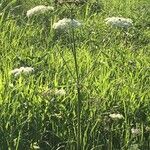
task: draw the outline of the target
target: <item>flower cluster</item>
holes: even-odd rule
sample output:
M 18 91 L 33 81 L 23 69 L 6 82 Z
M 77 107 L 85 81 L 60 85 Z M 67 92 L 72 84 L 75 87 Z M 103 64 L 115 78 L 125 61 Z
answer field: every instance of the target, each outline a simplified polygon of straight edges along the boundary
M 60 89 L 58 91 L 58 88 L 55 92 L 55 95 L 59 96 L 63 96 L 66 95 L 66 91 L 62 88 Z
M 87 0 L 55 0 L 55 4 L 61 4 L 59 5 L 66 4 L 70 4 L 71 5 L 72 4 L 81 5 L 87 2 L 85 1 Z
M 123 115 L 114 113 L 112 114 L 110 114 L 109 117 L 114 120 L 119 120 L 124 118 Z
M 133 136 L 137 136 L 137 135 L 141 134 L 141 130 L 137 128 L 133 128 L 132 127 L 131 132 Z
M 114 27 L 128 28 L 129 27 L 133 25 L 133 21 L 132 20 L 128 18 L 118 17 L 110 17 L 105 19 L 106 24 L 110 25 Z
M 49 89 L 43 92 L 42 93 L 43 96 L 49 96 L 53 95 L 58 96 L 62 96 L 66 95 L 66 91 L 62 88 L 60 89 Z
M 21 74 L 21 73 L 26 74 L 27 74 L 34 71 L 34 68 L 30 67 L 19 67 L 21 68 L 17 68 L 11 71 L 11 74 L 14 74 L 14 76 L 17 76 Z
M 4 14 L 1 12 L 0 15 L 1 16 Z M 3 4 L 0 4 L 0 9 L 2 5 Z
M 63 18 L 65 19 L 60 20 L 57 22 L 53 24 L 53 28 L 57 30 L 61 30 L 70 28 L 71 27 L 75 28 L 81 26 L 81 23 L 78 21 L 74 19 L 67 18 Z
M 54 9 L 54 7 L 50 6 L 38 5 L 40 6 L 37 6 L 27 11 L 26 15 L 28 16 L 26 17 L 32 17 L 34 15 L 38 14 L 42 14 L 48 11 L 53 11 Z

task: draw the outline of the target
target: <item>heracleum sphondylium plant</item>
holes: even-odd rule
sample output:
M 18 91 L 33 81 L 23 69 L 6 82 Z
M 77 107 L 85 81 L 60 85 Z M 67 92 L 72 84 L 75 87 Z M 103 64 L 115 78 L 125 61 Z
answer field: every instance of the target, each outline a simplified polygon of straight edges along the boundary
M 148 24 L 147 6 L 141 4 L 142 0 L 138 3 L 133 1 L 127 4 L 135 3 L 133 11 L 129 12 L 124 10 L 130 10 L 131 6 L 127 7 L 122 6 L 130 0 L 122 1 L 122 5 L 119 0 L 107 2 L 102 0 L 105 5 L 102 14 L 95 14 L 89 18 L 88 28 L 81 28 L 80 33 L 82 42 L 78 46 L 77 39 L 79 69 L 82 74 L 88 74 L 84 80 L 84 86 L 82 86 L 83 105 L 82 110 L 82 129 L 83 143 L 81 146 L 83 150 L 87 150 L 96 149 L 101 150 L 122 149 L 139 150 L 137 149 L 149 150 L 149 116 L 149 62 L 149 50 L 146 44 L 149 35 Z M 1 63 L 0 68 L 0 103 L 1 101 L 0 110 L 0 149 L 32 149 L 36 148 L 45 149 L 75 149 L 75 144 L 77 136 L 75 127 L 76 123 L 74 82 L 72 81 L 66 67 L 55 46 L 56 42 L 51 39 L 52 35 L 49 34 L 48 39 L 38 34 L 42 27 L 38 23 L 38 16 L 37 19 L 38 29 L 34 26 L 28 26 L 28 29 L 24 28 L 24 17 L 20 15 L 19 23 L 15 19 L 10 16 L 5 21 L 1 22 L 0 43 L 0 54 Z M 134 44 L 127 48 L 121 46 L 121 36 L 117 40 L 118 46 L 114 41 L 110 47 L 101 42 L 109 29 L 122 35 L 121 30 L 125 30 L 120 27 L 110 28 L 103 27 L 104 18 L 108 17 L 111 14 L 123 14 L 132 18 L 135 22 L 135 26 L 137 33 L 133 33 L 132 26 L 128 29 L 134 37 Z M 35 70 L 33 75 L 23 79 L 21 83 L 16 82 L 16 78 L 12 74 L 11 79 L 8 75 L 10 68 L 15 68 L 15 66 L 33 66 Z M 70 51 L 60 42 L 57 46 L 59 50 L 62 50 L 68 66 L 73 70 L 74 65 Z M 51 17 L 52 23 L 59 17 L 56 9 L 56 14 L 52 13 Z M 84 13 L 73 18 L 80 18 L 86 25 L 86 19 L 82 16 Z M 93 63 L 96 59 L 98 52 L 103 51 L 106 55 L 100 54 L 96 62 L 98 63 Z M 67 147 L 62 147 L 61 142 L 68 142 Z M 96 36 L 86 35 L 94 30 Z M 119 10 L 110 3 L 118 3 Z M 139 129 L 141 134 L 136 134 L 133 129 Z M 39 19 L 42 21 L 49 15 L 45 15 Z M 65 89 L 66 93 L 62 91 L 58 92 L 61 88 Z M 116 40 L 114 36 L 107 40 Z M 132 47 L 136 48 L 136 51 L 132 52 Z M 90 5 L 87 6 L 87 13 L 88 13 Z M 134 113 L 138 110 L 137 117 Z M 95 66 L 91 71 L 88 69 Z M 53 28 L 50 23 L 48 27 Z M 69 18 L 67 15 L 62 17 Z M 32 8 L 31 4 L 28 8 Z M 9 84 L 13 82 L 13 86 Z M 42 140 L 45 144 L 41 144 Z M 31 47 L 33 53 L 31 54 Z
M 34 68 L 30 67 L 21 67 L 19 68 L 15 68 L 15 69 L 11 71 L 11 75 L 12 74 L 15 76 L 17 76 L 21 74 L 28 74 L 34 71 Z
M 131 132 L 133 136 L 137 136 L 143 133 L 141 131 L 139 128 L 133 128 L 132 127 Z
M 110 18 L 106 18 L 105 21 L 107 25 L 111 25 L 113 27 L 128 28 L 132 26 L 133 25 L 133 21 L 132 20 L 128 18 L 118 17 L 108 17 Z
M 54 9 L 54 7 L 50 6 L 38 5 L 40 6 L 37 6 L 27 11 L 26 15 L 28 16 L 26 17 L 32 17 L 32 16 L 45 13 L 49 11 L 53 11 Z
M 133 25 L 133 20 L 129 18 L 119 17 L 109 17 L 104 20 L 107 26 L 108 25 L 112 27 L 112 29 L 115 28 L 120 29 L 120 30 L 123 34 L 125 42 L 124 40 L 125 43 L 125 46 L 127 46 L 127 39 L 128 35 L 131 35 L 128 33 L 128 29 L 132 27 Z
M 119 120 L 124 118 L 122 114 L 114 113 L 112 114 L 110 114 L 109 117 L 114 120 Z
M 77 27 L 81 26 L 81 23 L 78 21 L 74 19 L 67 18 L 63 18 L 65 19 L 60 20 L 57 22 L 53 24 L 53 28 L 56 30 L 65 30 L 73 28 L 77 28 Z
M 81 105 L 82 105 L 81 98 L 80 80 L 79 75 L 79 70 L 78 66 L 79 64 L 77 59 L 77 55 L 75 39 L 75 32 L 74 28 L 80 27 L 81 25 L 82 24 L 78 21 L 72 18 L 65 18 L 61 20 L 60 20 L 56 23 L 54 23 L 53 28 L 56 30 L 64 30 L 64 31 L 68 30 L 70 32 L 68 33 L 72 35 L 70 36 L 72 44 L 72 45 L 71 49 L 74 61 L 74 65 L 76 74 L 76 79 L 75 83 L 76 81 L 77 95 L 78 98 L 77 103 L 77 150 L 80 150 L 81 148 L 81 119 L 80 121 L 81 113 L 81 108 L 82 110 Z
M 49 95 L 61 96 L 65 96 L 66 95 L 66 91 L 62 88 L 60 89 L 48 89 L 42 92 L 41 94 L 46 97 L 51 96 Z

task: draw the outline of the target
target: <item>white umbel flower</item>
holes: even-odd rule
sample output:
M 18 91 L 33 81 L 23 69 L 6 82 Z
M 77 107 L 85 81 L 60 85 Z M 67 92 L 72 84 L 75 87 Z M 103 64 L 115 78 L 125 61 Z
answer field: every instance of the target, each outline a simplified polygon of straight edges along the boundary
M 54 95 L 59 96 L 65 96 L 66 95 L 66 91 L 62 88 L 60 89 L 49 89 L 43 92 L 42 93 L 43 96 L 50 96 Z
M 9 86 L 11 88 L 15 87 L 14 86 L 13 83 L 10 83 Z
M 110 25 L 114 27 L 128 28 L 129 27 L 133 25 L 133 21 L 132 20 L 128 18 L 118 17 L 110 17 L 105 19 L 106 24 Z
M 65 19 L 60 20 L 57 22 L 53 24 L 53 28 L 57 30 L 60 30 L 58 29 L 62 30 L 67 29 L 71 27 L 75 28 L 81 26 L 81 23 L 78 21 L 74 19 L 67 18 L 63 18 Z
M 21 74 L 21 73 L 25 74 L 29 74 L 29 73 L 34 71 L 34 68 L 30 67 L 19 67 L 21 68 L 17 68 L 11 71 L 11 75 L 12 74 L 15 76 L 17 76 Z
M 62 88 L 60 89 L 58 91 L 58 88 L 55 92 L 55 95 L 59 96 L 63 96 L 66 95 L 66 91 Z
M 141 132 L 141 130 L 137 128 L 132 128 L 131 131 L 132 135 L 135 136 L 139 135 Z
M 53 11 L 54 9 L 54 7 L 50 6 L 38 5 L 40 6 L 37 6 L 27 11 L 26 15 L 28 16 L 26 17 L 32 17 L 33 15 L 40 14 L 44 13 L 48 11 Z
M 124 118 L 123 115 L 114 113 L 112 114 L 110 114 L 109 117 L 114 120 L 119 120 Z

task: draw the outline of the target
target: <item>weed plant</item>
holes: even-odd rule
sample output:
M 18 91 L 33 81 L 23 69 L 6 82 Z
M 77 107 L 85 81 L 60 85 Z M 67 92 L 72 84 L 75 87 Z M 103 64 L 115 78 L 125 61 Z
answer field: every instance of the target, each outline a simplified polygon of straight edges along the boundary
M 150 29 L 150 5 L 148 0 L 125 0 L 114 0 L 110 1 L 106 0 L 96 0 L 88 1 L 82 5 L 56 5 L 53 1 L 45 0 L 32 0 L 28 1 L 10 0 L 1 0 L 0 11 L 0 150 L 26 150 L 30 149 L 53 150 L 132 150 L 150 150 Z M 79 20 L 82 24 L 81 28 L 74 29 L 67 32 L 58 32 L 53 29 L 53 24 L 62 18 L 73 18 Z M 133 26 L 126 31 L 111 27 L 105 24 L 105 18 L 113 16 L 120 16 L 133 19 Z M 54 6 L 54 11 L 27 18 L 26 11 L 38 5 L 47 5 Z M 16 76 L 10 73 L 13 69 L 21 67 L 33 67 L 34 71 L 28 74 L 23 74 Z M 121 119 L 112 119 L 109 114 L 119 114 L 123 116 Z

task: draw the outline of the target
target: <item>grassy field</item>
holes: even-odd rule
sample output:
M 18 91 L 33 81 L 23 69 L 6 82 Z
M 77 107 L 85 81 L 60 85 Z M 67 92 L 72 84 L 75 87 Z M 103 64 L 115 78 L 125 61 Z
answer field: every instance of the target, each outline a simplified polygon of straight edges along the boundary
M 23 0 L 1 0 L 0 11 L 0 150 L 32 150 L 36 149 L 45 150 L 126 150 L 150 150 L 150 5 L 149 0 L 99 0 L 101 1 L 92 0 L 82 5 L 57 5 L 49 0 Z M 67 17 L 76 19 L 81 22 L 82 26 L 71 31 L 59 32 L 53 29 L 53 24 L 59 20 Z M 113 28 L 105 23 L 105 19 L 115 16 L 133 19 L 133 26 L 126 30 L 118 28 Z M 46 5 L 53 6 L 55 10 L 27 18 L 26 11 L 38 5 Z M 13 75 L 10 71 L 21 67 L 31 67 L 35 70 L 28 74 Z M 121 115 L 121 118 L 113 118 L 112 115 Z

